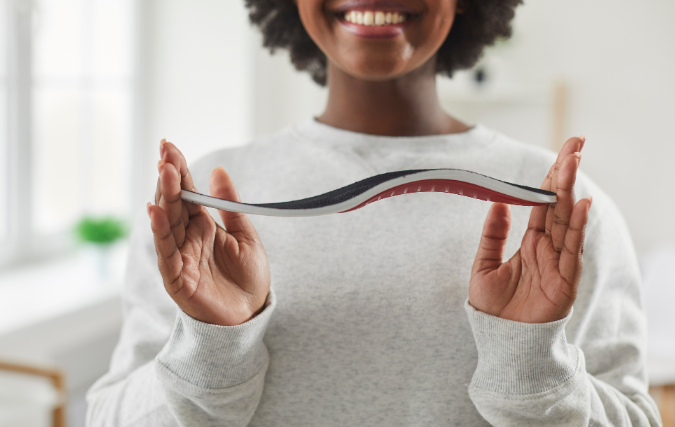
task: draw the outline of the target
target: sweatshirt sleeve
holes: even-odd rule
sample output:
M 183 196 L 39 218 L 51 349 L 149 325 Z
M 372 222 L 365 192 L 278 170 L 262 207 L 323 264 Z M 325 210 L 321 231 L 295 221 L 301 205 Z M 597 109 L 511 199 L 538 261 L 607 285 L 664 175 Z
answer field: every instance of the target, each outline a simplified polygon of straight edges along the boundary
M 109 371 L 92 386 L 87 395 L 88 406 L 87 425 L 91 427 L 108 426 L 247 426 L 261 397 L 269 357 L 263 338 L 268 322 L 276 304 L 274 291 L 270 291 L 263 311 L 244 324 L 229 327 L 207 324 L 192 318 L 179 309 L 165 291 L 159 269 L 147 215 L 140 215 L 133 233 L 123 295 L 124 322 L 119 341 L 113 355 Z
M 469 387 L 469 396 L 482 416 L 494 426 L 539 426 L 544 425 L 567 426 L 661 426 L 657 407 L 649 395 L 644 361 L 646 341 L 646 321 L 642 308 L 640 275 L 628 230 L 621 216 L 611 201 L 598 202 L 597 197 L 593 204 L 599 213 L 589 219 L 584 256 L 584 268 L 574 309 L 564 318 L 551 323 L 529 324 L 501 319 L 476 310 L 466 300 L 465 307 L 472 329 L 478 352 L 478 363 Z

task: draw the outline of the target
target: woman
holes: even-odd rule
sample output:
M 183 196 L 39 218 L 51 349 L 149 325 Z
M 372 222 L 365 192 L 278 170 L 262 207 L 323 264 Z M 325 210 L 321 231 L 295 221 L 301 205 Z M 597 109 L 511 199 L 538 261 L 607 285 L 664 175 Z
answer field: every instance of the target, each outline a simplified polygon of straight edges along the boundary
M 290 426 L 373 425 L 659 425 L 658 412 L 648 394 L 644 365 L 645 323 L 641 308 L 639 275 L 628 231 L 614 204 L 578 169 L 585 138 L 569 138 L 558 155 L 514 141 L 482 125 L 470 127 L 441 110 L 434 85 L 436 76 L 474 65 L 484 46 L 510 34 L 509 24 L 519 0 L 295 0 L 247 0 L 252 21 L 262 28 L 266 47 L 289 49 L 296 68 L 310 72 L 316 82 L 329 86 L 329 101 L 322 115 L 245 146 L 215 152 L 190 166 L 174 144 L 161 142 L 156 200 L 134 234 L 125 291 L 125 325 L 109 371 L 88 393 L 90 425 Z M 529 186 L 543 179 L 541 188 L 557 192 L 557 203 L 532 209 L 487 203 L 462 197 L 429 193 L 390 198 L 349 213 L 297 219 L 254 216 L 222 211 L 213 216 L 203 207 L 180 201 L 180 189 L 209 189 L 213 196 L 234 201 L 267 202 L 293 200 L 320 194 L 379 173 L 420 168 L 461 168 Z

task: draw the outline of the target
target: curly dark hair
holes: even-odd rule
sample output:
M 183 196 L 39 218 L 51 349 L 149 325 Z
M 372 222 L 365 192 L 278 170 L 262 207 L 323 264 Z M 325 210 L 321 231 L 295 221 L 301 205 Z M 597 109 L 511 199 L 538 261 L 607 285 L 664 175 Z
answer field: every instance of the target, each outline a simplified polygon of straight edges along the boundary
M 446 39 L 439 49 L 437 56 L 437 73 L 451 77 L 456 70 L 472 68 L 480 58 L 484 47 L 491 45 L 498 39 L 508 39 L 512 33 L 511 22 L 515 14 L 515 8 L 524 0 L 458 0 L 458 8 L 462 10 L 462 14 L 458 14 Z M 259 27 L 263 35 L 263 45 L 273 53 L 278 48 L 289 50 L 291 60 L 296 69 L 308 71 L 315 82 L 322 86 L 326 86 L 327 72 L 327 60 L 325 55 L 312 40 L 302 24 L 297 8 L 292 0 L 245 0 L 251 23 Z

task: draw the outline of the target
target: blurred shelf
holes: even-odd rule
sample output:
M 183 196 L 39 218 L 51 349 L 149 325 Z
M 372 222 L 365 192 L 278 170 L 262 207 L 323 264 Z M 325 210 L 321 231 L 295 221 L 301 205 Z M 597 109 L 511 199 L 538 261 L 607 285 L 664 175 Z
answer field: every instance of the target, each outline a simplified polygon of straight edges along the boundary
M 451 105 L 457 103 L 484 104 L 491 105 L 511 105 L 550 106 L 554 101 L 554 91 L 551 86 L 531 85 L 513 85 L 506 87 L 494 87 L 488 86 L 484 87 L 475 85 L 465 85 L 447 86 L 440 92 L 441 102 L 444 105 Z
M 569 135 L 566 135 L 567 85 L 563 82 L 553 82 L 547 83 L 518 81 L 510 82 L 490 82 L 479 84 L 464 77 L 439 85 L 439 100 L 443 108 L 459 119 L 469 124 L 481 123 L 515 139 L 558 151 Z
M 0 276 L 0 358 L 22 362 L 52 363 L 55 357 L 98 337 L 119 329 L 122 321 L 121 302 L 120 298 L 122 278 L 126 260 L 126 246 L 118 246 L 110 252 L 110 277 L 104 280 L 100 276 L 100 261 L 95 250 L 84 250 L 74 255 L 45 263 L 30 265 L 3 272 Z

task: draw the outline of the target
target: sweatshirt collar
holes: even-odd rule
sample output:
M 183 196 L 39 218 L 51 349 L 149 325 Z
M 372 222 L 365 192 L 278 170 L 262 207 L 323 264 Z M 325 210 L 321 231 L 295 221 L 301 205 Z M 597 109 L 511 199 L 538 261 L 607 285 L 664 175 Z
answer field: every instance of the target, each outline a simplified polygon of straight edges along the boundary
M 485 148 L 496 141 L 496 133 L 482 124 L 476 124 L 467 131 L 459 133 L 422 136 L 382 136 L 349 131 L 321 123 L 314 118 L 310 118 L 292 127 L 291 131 L 297 138 L 313 143 L 336 148 L 347 147 L 356 149 L 425 151 L 430 150 L 471 151 Z

